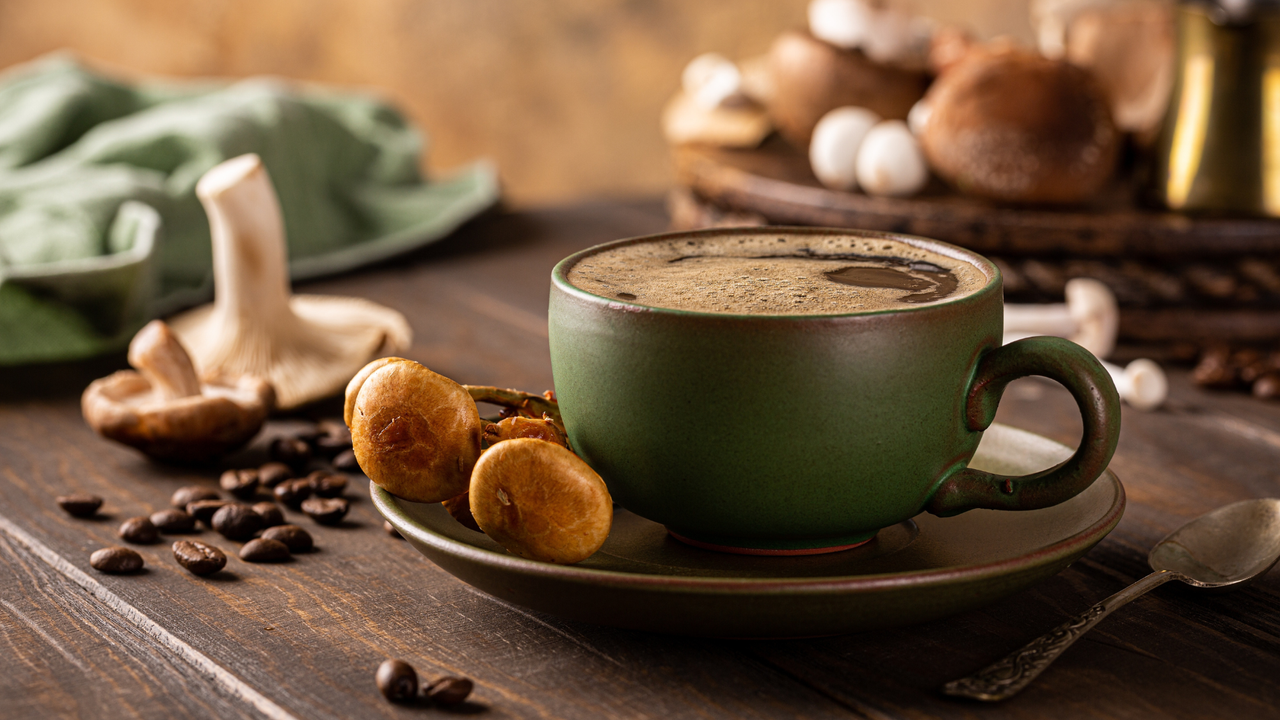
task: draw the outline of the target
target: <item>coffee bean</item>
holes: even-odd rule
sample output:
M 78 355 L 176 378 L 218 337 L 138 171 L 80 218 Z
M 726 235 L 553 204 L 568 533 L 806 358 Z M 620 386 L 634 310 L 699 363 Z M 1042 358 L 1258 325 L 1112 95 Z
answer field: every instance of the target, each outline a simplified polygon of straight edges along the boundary
M 193 574 L 202 576 L 214 573 L 226 566 L 226 555 L 219 549 L 199 541 L 189 540 L 174 542 L 172 549 L 174 556 L 178 563 Z
M 1280 373 L 1273 371 L 1261 375 L 1252 385 L 1252 394 L 1256 397 L 1263 399 L 1274 399 L 1280 396 Z
M 313 491 L 311 484 L 306 478 L 284 481 L 274 488 L 273 493 L 276 500 L 289 507 L 297 509 L 303 501 L 310 497 Z
M 194 516 L 197 520 L 211 526 L 212 516 L 220 509 L 230 503 L 227 501 L 219 499 L 210 499 L 208 500 L 199 500 L 191 503 L 186 506 L 186 512 Z
M 119 537 L 128 542 L 138 544 L 153 544 L 159 541 L 159 530 L 148 517 L 140 516 L 127 519 L 121 525 L 118 530 Z
M 103 499 L 96 495 L 76 493 L 56 497 L 55 502 L 66 512 L 74 517 L 86 518 L 94 516 L 103 503 Z
M 192 503 L 207 500 L 216 500 L 221 498 L 220 494 L 211 488 L 200 486 L 185 486 L 175 491 L 171 499 L 171 506 L 178 508 L 185 508 Z
M 324 525 L 336 525 L 344 518 L 349 509 L 349 502 L 341 498 L 311 498 L 302 502 L 301 507 L 302 511 L 311 517 L 318 523 Z
M 167 509 L 153 513 L 150 517 L 151 522 L 161 533 L 172 534 L 190 533 L 196 531 L 196 518 L 184 510 L 174 509 Z
M 263 518 L 259 515 L 249 506 L 243 504 L 235 503 L 226 505 L 216 511 L 212 517 L 211 524 L 214 530 L 231 540 L 244 541 L 253 537 L 264 525 Z
M 285 520 L 283 513 L 275 503 L 269 502 L 260 502 L 252 505 L 252 509 L 262 518 L 264 527 L 271 527 L 283 524 Z
M 384 531 L 388 533 L 391 536 L 397 539 L 403 539 L 403 537 L 393 525 L 388 521 L 384 521 L 383 526 Z
M 277 562 L 288 560 L 291 556 L 290 549 L 283 542 L 268 538 L 257 538 L 250 541 L 243 546 L 239 553 L 240 559 L 249 562 Z
M 331 462 L 334 467 L 339 470 L 350 471 L 360 471 L 359 465 L 353 450 L 348 449 L 341 452 L 336 455 Z
M 258 475 L 260 484 L 267 488 L 273 488 L 284 481 L 293 478 L 293 471 L 289 466 L 281 462 L 269 462 L 258 468 Z
M 394 659 L 388 659 L 381 664 L 376 673 L 376 684 L 381 693 L 389 700 L 393 702 L 410 702 L 416 698 L 418 691 L 418 680 L 416 672 L 412 666 L 402 660 Z
M 307 552 L 313 549 L 314 545 L 312 536 L 304 529 L 295 525 L 288 524 L 269 528 L 262 533 L 262 538 L 281 542 L 294 554 Z
M 227 470 L 221 476 L 219 482 L 221 488 L 236 497 L 245 500 L 252 498 L 256 493 L 259 483 L 258 471 L 254 469 L 242 469 L 238 470 Z
M 439 705 L 448 706 L 459 704 L 465 700 L 471 693 L 474 685 L 472 681 L 466 678 L 450 677 L 444 677 L 433 682 L 425 689 L 424 694 L 431 700 Z
M 113 574 L 122 574 L 135 572 L 141 569 L 144 564 L 142 557 L 135 551 L 129 548 L 121 546 L 112 546 L 94 551 L 90 556 L 90 566 L 101 572 Z
M 318 471 L 311 474 L 307 478 L 312 487 L 314 495 L 325 498 L 339 497 L 345 492 L 348 482 L 347 476 L 339 473 L 328 473 L 324 471 Z
M 296 438 L 282 437 L 274 439 L 269 447 L 269 455 L 273 461 L 284 463 L 296 471 L 300 471 L 307 466 L 311 459 L 311 451 L 309 445 L 305 442 Z
M 352 447 L 352 438 L 349 430 L 344 423 L 330 420 L 318 422 L 316 438 L 311 443 L 317 454 L 323 457 L 331 458 L 343 451 Z

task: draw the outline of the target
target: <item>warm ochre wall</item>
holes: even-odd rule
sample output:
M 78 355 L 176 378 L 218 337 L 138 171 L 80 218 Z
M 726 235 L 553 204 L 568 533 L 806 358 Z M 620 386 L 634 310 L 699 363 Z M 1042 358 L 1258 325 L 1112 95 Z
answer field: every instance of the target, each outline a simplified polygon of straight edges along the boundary
M 591 196 L 659 193 L 669 182 L 670 166 L 656 122 L 662 103 L 677 86 L 680 69 L 692 56 L 711 49 L 736 59 L 763 52 L 779 30 L 804 23 L 805 0 L 0 0 L 0 68 L 68 47 L 99 66 L 130 75 L 241 76 L 265 73 L 321 82 L 375 87 L 395 102 L 431 136 L 429 167 L 443 170 L 483 155 L 497 161 L 510 200 L 517 204 L 538 204 Z M 941 19 L 965 24 L 984 35 L 1007 33 L 1028 36 L 1025 0 L 902 0 Z

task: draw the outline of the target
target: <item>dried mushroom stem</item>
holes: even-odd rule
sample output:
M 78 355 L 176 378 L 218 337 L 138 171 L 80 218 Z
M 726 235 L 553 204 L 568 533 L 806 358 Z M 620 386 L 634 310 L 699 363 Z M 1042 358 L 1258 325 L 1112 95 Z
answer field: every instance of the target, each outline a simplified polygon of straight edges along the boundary
M 128 361 L 148 382 L 157 395 L 165 401 L 201 395 L 200 384 L 193 364 L 188 354 L 176 336 L 163 321 L 153 320 L 141 329 L 131 341 L 128 350 Z
M 563 423 L 553 391 L 547 391 L 541 395 L 510 389 L 486 386 L 463 385 L 475 402 L 484 402 L 516 410 L 526 417 L 541 418 L 547 415 L 549 420 L 563 428 Z

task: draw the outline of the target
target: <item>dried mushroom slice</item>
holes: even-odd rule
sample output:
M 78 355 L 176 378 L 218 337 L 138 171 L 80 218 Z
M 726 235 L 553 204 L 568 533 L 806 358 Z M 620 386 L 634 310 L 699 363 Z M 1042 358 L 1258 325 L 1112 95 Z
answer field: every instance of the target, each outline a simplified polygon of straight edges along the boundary
M 480 453 L 482 429 L 476 404 L 463 386 L 412 361 L 387 363 L 370 374 L 358 388 L 351 413 L 351 428 L 354 452 L 361 468 L 373 482 L 397 497 L 419 502 L 441 502 L 466 492 L 472 470 Z
M 498 443 L 482 455 L 472 474 L 469 493 L 471 513 L 482 530 L 510 552 L 525 558 L 561 564 L 573 564 L 586 559 L 602 546 L 610 531 L 612 520 L 612 499 L 602 479 L 582 460 L 566 448 L 543 440 L 519 438 Z

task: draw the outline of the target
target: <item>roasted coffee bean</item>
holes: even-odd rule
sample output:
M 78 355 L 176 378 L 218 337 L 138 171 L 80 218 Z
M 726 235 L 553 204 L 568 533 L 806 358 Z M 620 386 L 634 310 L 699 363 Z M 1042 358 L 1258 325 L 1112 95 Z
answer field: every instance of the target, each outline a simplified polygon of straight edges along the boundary
M 283 513 L 279 507 L 275 503 L 269 502 L 260 502 L 252 505 L 252 509 L 262 518 L 264 527 L 271 527 L 283 524 L 285 520 Z
M 310 498 L 302 502 L 301 507 L 302 511 L 311 517 L 318 523 L 324 525 L 336 525 L 344 518 L 349 509 L 349 502 L 341 498 Z
M 339 473 L 330 473 L 323 471 L 317 471 L 307 477 L 312 487 L 314 495 L 325 498 L 332 498 L 341 496 L 345 492 L 348 482 L 347 476 Z
M 308 444 L 300 439 L 288 437 L 282 437 L 274 439 L 269 447 L 269 455 L 273 461 L 284 463 L 296 471 L 300 471 L 307 466 L 311 459 L 311 450 Z
M 402 660 L 394 659 L 388 659 L 381 664 L 376 673 L 376 684 L 381 693 L 389 700 L 393 702 L 411 702 L 416 698 L 418 691 L 418 680 L 416 672 L 412 666 Z
M 283 482 L 276 486 L 273 491 L 275 499 L 286 506 L 297 509 L 303 501 L 310 497 L 313 491 L 310 481 L 303 478 Z
M 318 423 L 316 436 L 311 442 L 317 455 L 328 458 L 332 458 L 342 451 L 352 448 L 352 438 L 349 430 L 343 422 L 328 420 Z
M 473 689 L 473 683 L 470 679 L 454 677 L 444 677 L 433 682 L 425 689 L 424 694 L 431 700 L 439 705 L 448 706 L 459 704 L 469 696 Z
M 288 560 L 291 556 L 290 550 L 283 542 L 268 538 L 257 538 L 250 541 L 243 546 L 239 553 L 240 559 L 249 562 L 278 562 Z
M 384 521 L 383 526 L 384 531 L 394 538 L 399 539 L 403 539 L 403 537 L 393 525 L 388 521 Z
M 252 498 L 256 493 L 259 483 L 258 471 L 254 469 L 242 469 L 238 470 L 227 470 L 221 476 L 219 482 L 221 488 L 239 499 L 246 500 Z
M 269 528 L 262 533 L 262 538 L 279 541 L 286 545 L 291 552 L 295 554 L 308 552 L 314 548 L 313 538 L 306 530 L 296 525 L 288 524 Z
M 1252 394 L 1256 397 L 1263 399 L 1274 399 L 1280 396 L 1280 373 L 1272 371 L 1262 375 L 1252 384 Z
M 210 523 L 214 530 L 231 540 L 244 541 L 254 537 L 264 526 L 263 518 L 248 505 L 235 503 L 226 505 L 215 512 Z
M 171 505 L 174 507 L 184 509 L 192 503 L 207 500 L 218 500 L 221 496 L 217 491 L 211 488 L 200 486 L 185 486 L 175 491 L 171 499 Z
M 199 500 L 191 503 L 186 506 L 186 512 L 192 515 L 199 521 L 211 526 L 213 516 L 219 509 L 231 503 L 227 501 L 219 499 L 209 499 L 207 500 Z
M 55 502 L 66 512 L 74 517 L 87 518 L 95 515 L 103 503 L 103 499 L 95 494 L 76 494 L 64 495 L 56 497 Z
M 294 477 L 292 469 L 287 465 L 281 462 L 268 462 L 260 467 L 258 470 L 259 481 L 262 486 L 268 488 L 274 488 L 283 481 L 291 479 Z
M 153 544 L 159 541 L 159 530 L 148 517 L 139 516 L 125 520 L 118 529 L 118 536 L 128 542 L 138 544 Z
M 336 469 L 346 471 L 360 471 L 359 465 L 353 450 L 348 449 L 341 452 L 336 455 L 331 462 Z
M 174 543 L 172 549 L 174 556 L 178 563 L 190 572 L 196 575 L 209 575 L 222 569 L 226 564 L 226 556 L 220 549 L 199 541 L 189 540 L 183 540 Z
M 144 564 L 143 558 L 135 551 L 129 548 L 121 546 L 114 546 L 95 550 L 90 556 L 90 566 L 101 572 L 113 574 L 122 574 L 135 572 L 141 569 Z
M 167 509 L 153 513 L 150 517 L 151 522 L 161 533 L 172 534 L 190 533 L 196 531 L 196 518 L 184 510 L 174 509 Z

